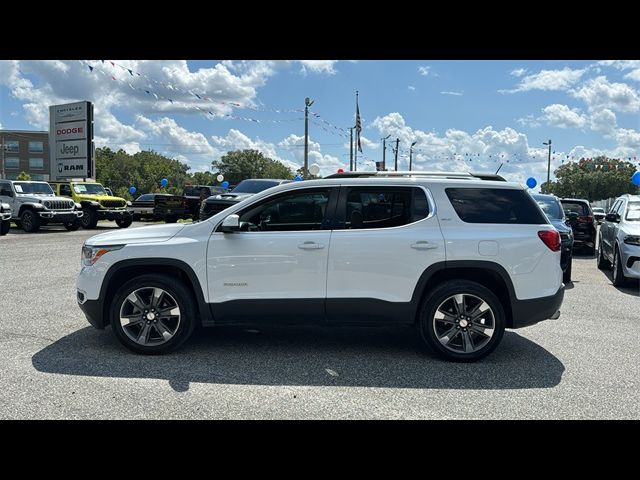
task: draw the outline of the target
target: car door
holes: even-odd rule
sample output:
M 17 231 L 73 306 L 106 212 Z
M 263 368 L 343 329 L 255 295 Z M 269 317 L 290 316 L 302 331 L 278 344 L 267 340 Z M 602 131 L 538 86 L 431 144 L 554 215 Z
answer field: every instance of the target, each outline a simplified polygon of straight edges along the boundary
M 240 216 L 241 232 L 221 233 L 218 225 L 210 237 L 207 256 L 208 291 L 214 320 L 219 323 L 231 323 L 275 320 L 280 323 L 292 321 L 298 323 L 321 323 L 324 319 L 324 305 L 326 293 L 327 267 L 332 217 L 337 199 L 338 187 L 325 186 L 316 188 L 300 188 L 273 195 L 255 202 L 236 213 Z
M 605 219 L 605 220 L 601 226 L 601 239 L 602 245 L 601 247 L 606 257 L 612 258 L 613 254 L 613 250 L 612 243 L 615 237 L 615 227 L 616 223 L 609 221 Z M 616 213 L 620 204 L 621 200 L 617 200 L 610 209 L 608 213 L 611 214 Z
M 619 221 L 615 223 L 612 223 L 612 227 L 611 240 L 610 245 L 611 243 L 611 255 L 613 259 L 613 254 L 616 242 L 618 238 L 621 225 L 621 221 L 623 220 L 626 207 L 626 199 L 621 199 L 619 204 L 615 212 L 618 216 Z
M 398 321 L 410 321 L 411 300 L 418 280 L 427 267 L 437 262 L 445 260 L 444 240 L 434 210 L 434 205 L 427 190 L 419 186 L 390 186 L 382 184 L 367 186 L 342 186 L 337 208 L 334 229 L 331 238 L 327 279 L 327 317 L 329 321 L 339 323 L 350 322 L 375 323 L 394 319 Z
M 16 205 L 15 201 L 16 197 L 14 191 L 13 191 L 11 182 L 5 181 L 0 181 L 0 201 L 1 201 L 10 205 L 12 212 L 12 216 L 15 217 L 17 216 Z

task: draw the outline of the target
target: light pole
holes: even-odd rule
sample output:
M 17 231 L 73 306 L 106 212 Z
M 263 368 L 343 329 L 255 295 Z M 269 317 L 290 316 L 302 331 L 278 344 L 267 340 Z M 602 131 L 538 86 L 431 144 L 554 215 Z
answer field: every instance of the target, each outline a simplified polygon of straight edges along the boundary
M 397 138 L 396 141 L 396 146 L 394 150 L 395 160 L 395 171 L 398 171 L 398 158 L 399 142 L 399 138 Z
M 308 174 L 308 110 L 310 106 L 314 103 L 309 97 L 305 97 L 305 132 L 304 155 L 303 179 L 307 180 Z
M 389 134 L 388 136 L 383 138 L 383 150 L 382 169 L 384 171 L 386 171 L 386 139 L 388 139 L 391 135 Z
M 412 169 L 412 151 L 414 145 L 418 142 L 416 141 L 415 141 L 411 144 L 410 149 L 409 166 L 409 171 L 413 170 Z
M 551 139 L 547 141 L 549 142 L 543 142 L 543 145 L 548 145 L 548 164 L 547 183 L 547 189 L 549 188 L 550 176 L 550 171 L 551 151 L 551 146 L 552 142 Z

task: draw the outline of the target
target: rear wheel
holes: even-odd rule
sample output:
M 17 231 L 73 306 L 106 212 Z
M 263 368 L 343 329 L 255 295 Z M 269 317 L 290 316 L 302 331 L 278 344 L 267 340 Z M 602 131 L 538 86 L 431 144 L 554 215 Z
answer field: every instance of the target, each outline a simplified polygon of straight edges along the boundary
M 187 340 L 193 331 L 196 323 L 195 300 L 191 292 L 184 283 L 166 275 L 144 275 L 134 278 L 123 285 L 116 294 L 111 305 L 110 318 L 113 331 L 119 341 L 127 348 L 137 353 L 148 354 L 162 354 L 174 350 Z
M 563 273 L 563 283 L 567 283 L 571 282 L 572 266 L 572 259 L 569 259 L 569 263 L 566 269 Z
M 127 228 L 132 224 L 132 220 L 133 221 L 131 216 L 128 217 L 123 219 L 120 219 L 116 220 L 116 224 L 121 228 Z
M 21 222 L 22 228 L 25 232 L 30 233 L 34 233 L 39 230 L 41 225 L 40 218 L 36 213 L 31 210 L 25 210 L 21 217 Z
M 452 280 L 444 283 L 430 292 L 423 302 L 418 319 L 422 340 L 431 350 L 444 359 L 459 362 L 471 362 L 481 359 L 493 351 L 501 341 L 505 327 L 504 309 L 495 294 L 485 287 L 477 283 L 464 280 Z
M 613 266 L 612 279 L 613 286 L 622 287 L 627 284 L 627 279 L 624 274 L 620 255 L 617 246 L 614 250 Z
M 98 221 L 98 215 L 96 211 L 92 209 L 88 208 L 83 208 L 83 215 L 81 218 L 81 224 L 84 229 L 92 229 L 96 228 Z
M 601 270 L 610 270 L 611 268 L 611 263 L 605 258 L 604 253 L 602 247 L 602 239 L 600 239 L 598 248 L 597 259 L 597 268 Z

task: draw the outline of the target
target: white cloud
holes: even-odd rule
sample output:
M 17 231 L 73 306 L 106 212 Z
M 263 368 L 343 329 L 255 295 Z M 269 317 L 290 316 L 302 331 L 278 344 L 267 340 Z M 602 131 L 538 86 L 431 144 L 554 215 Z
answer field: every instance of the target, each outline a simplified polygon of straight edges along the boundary
M 517 119 L 516 122 L 521 125 L 524 126 L 528 126 L 533 128 L 538 127 L 541 125 L 539 118 L 540 117 L 536 118 L 533 114 L 528 114 L 528 115 L 522 118 Z
M 544 108 L 542 117 L 548 125 L 563 128 L 581 128 L 586 124 L 587 118 L 582 114 L 581 114 L 579 109 L 570 109 L 567 105 L 553 104 Z
M 581 78 L 587 69 L 574 70 L 566 67 L 561 70 L 542 70 L 537 73 L 524 76 L 514 90 L 500 90 L 501 93 L 510 93 L 534 90 L 554 91 L 555 90 L 567 90 Z
M 625 75 L 624 78 L 640 82 L 640 68 L 633 70 Z
M 420 66 L 419 68 L 418 66 L 418 70 L 421 76 L 428 76 L 430 73 L 431 66 Z
M 603 109 L 594 112 L 591 117 L 590 127 L 594 131 L 606 136 L 610 136 L 614 133 L 617 126 L 616 117 L 615 113 L 608 109 Z
M 334 75 L 336 71 L 334 67 L 338 60 L 299 60 L 302 65 L 301 70 L 305 75 L 308 71 L 314 73 L 322 73 L 330 75 Z
M 518 68 L 520 69 L 515 69 L 510 72 L 510 73 L 512 76 L 521 77 L 528 72 L 527 71 L 527 70 L 523 68 Z
M 414 86 L 410 85 L 408 85 L 408 89 L 411 91 L 415 91 L 417 89 Z
M 449 91 L 441 91 L 440 94 L 445 95 L 458 96 L 462 96 L 463 94 L 463 92 Z
M 640 110 L 640 98 L 635 90 L 625 83 L 610 83 L 605 76 L 599 76 L 585 82 L 581 87 L 571 91 L 573 96 L 584 101 L 590 109 L 604 108 L 608 108 L 612 110 L 624 112 L 635 112 Z
M 343 168 L 348 169 L 348 162 L 346 164 L 336 157 L 328 154 L 321 153 L 321 145 L 309 138 L 308 165 L 317 164 L 320 166 L 320 175 L 325 176 L 336 172 L 338 168 Z M 304 136 L 291 134 L 278 143 L 278 147 L 288 149 L 293 157 L 293 162 L 290 162 L 296 169 L 301 167 L 304 163 Z

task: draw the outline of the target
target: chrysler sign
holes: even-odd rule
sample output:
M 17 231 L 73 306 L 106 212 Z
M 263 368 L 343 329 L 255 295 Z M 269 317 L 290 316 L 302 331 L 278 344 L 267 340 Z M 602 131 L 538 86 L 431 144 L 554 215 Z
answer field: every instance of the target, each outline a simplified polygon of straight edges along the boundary
M 87 101 L 68 104 L 50 106 L 50 119 L 49 142 L 50 148 L 51 180 L 56 180 L 70 178 L 95 178 L 95 166 L 93 143 L 93 105 Z

